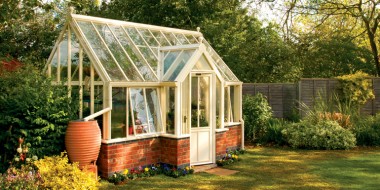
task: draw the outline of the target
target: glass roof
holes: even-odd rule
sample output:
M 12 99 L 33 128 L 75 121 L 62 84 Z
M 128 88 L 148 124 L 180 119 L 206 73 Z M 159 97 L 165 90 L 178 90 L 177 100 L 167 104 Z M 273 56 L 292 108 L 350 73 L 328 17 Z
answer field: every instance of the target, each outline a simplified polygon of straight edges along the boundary
M 72 50 L 72 59 L 71 63 L 75 64 L 72 72 L 73 80 L 78 80 L 77 71 L 77 57 L 79 49 L 79 44 L 81 44 L 89 55 L 86 56 L 97 63 L 96 68 L 103 79 L 114 81 L 128 81 L 141 82 L 148 81 L 153 82 L 162 80 L 165 81 L 175 81 L 178 76 L 193 55 L 196 49 L 184 49 L 168 48 L 171 46 L 176 46 L 181 47 L 195 44 L 199 44 L 198 37 L 202 37 L 202 33 L 195 31 L 177 29 L 150 25 L 115 20 L 72 14 L 72 19 L 69 25 L 71 32 L 71 46 L 75 46 Z M 65 72 L 59 73 L 56 68 L 58 62 L 58 68 L 64 69 L 67 64 L 67 60 L 63 59 L 67 53 L 67 34 L 64 34 L 59 43 L 60 57 L 57 56 L 57 50 L 55 49 L 49 63 L 51 66 L 52 76 L 57 78 L 66 76 Z M 225 81 L 239 81 L 207 41 L 203 40 L 207 52 L 211 57 L 210 64 L 214 64 Z M 171 49 L 159 52 L 162 47 Z M 158 77 L 163 75 L 163 80 Z M 161 64 L 158 63 L 161 58 Z
M 181 50 L 165 52 L 164 55 L 163 67 L 163 71 L 164 81 L 175 81 L 177 77 L 194 53 L 195 51 L 194 49 L 191 49 L 187 50 Z

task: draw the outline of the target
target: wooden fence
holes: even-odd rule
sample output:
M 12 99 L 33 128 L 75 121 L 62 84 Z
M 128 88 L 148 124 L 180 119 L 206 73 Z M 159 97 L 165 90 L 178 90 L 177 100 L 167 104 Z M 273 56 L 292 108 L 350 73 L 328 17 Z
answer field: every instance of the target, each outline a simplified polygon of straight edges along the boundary
M 316 98 L 321 97 L 326 100 L 332 97 L 336 91 L 339 83 L 336 79 L 319 79 L 314 78 L 308 79 L 305 78 L 296 83 L 243 83 L 243 95 L 249 94 L 253 95 L 260 93 L 266 96 L 271 107 L 274 113 L 274 116 L 279 118 L 290 117 L 295 113 L 301 113 L 299 107 L 299 102 L 303 102 L 306 106 L 312 107 Z M 374 115 L 380 110 L 380 78 L 370 78 L 375 96 L 375 99 L 367 102 L 362 109 L 362 113 Z

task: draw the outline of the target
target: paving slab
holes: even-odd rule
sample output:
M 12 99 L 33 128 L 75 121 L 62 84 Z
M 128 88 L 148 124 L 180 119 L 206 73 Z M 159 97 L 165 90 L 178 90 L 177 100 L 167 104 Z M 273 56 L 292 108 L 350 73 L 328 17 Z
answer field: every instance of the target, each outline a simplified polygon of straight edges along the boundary
M 239 172 L 239 171 L 227 169 L 219 167 L 217 167 L 215 168 L 210 169 L 204 171 L 207 173 L 208 173 L 221 176 L 226 176 L 234 174 L 238 172 Z

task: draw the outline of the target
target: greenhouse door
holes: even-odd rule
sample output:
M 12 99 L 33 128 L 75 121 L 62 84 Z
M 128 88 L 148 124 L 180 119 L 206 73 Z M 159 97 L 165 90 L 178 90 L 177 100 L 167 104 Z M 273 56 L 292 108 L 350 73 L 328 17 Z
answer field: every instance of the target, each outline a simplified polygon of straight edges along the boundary
M 210 163 L 212 162 L 212 151 L 213 147 L 212 132 L 212 125 L 210 125 L 211 111 L 211 98 L 212 74 L 200 74 L 198 73 L 191 76 L 191 83 L 190 87 L 191 95 L 190 99 L 191 101 L 190 107 L 191 113 L 190 112 L 191 124 L 190 151 L 190 161 L 192 165 L 196 165 Z

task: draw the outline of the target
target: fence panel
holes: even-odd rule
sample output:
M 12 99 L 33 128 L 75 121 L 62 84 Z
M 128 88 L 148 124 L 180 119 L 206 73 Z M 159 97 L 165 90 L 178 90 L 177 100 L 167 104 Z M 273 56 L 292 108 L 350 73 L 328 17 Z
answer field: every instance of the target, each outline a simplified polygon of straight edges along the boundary
M 260 93 L 266 96 L 269 104 L 272 108 L 275 117 L 280 118 L 291 116 L 294 111 L 300 110 L 299 102 L 300 102 L 309 107 L 313 107 L 315 98 L 322 98 L 327 104 L 329 99 L 333 98 L 338 91 L 339 81 L 335 79 L 305 78 L 296 83 L 243 83 L 243 96 L 248 94 L 253 95 Z M 364 114 L 376 114 L 380 109 L 380 78 L 371 78 L 373 89 L 375 95 L 375 99 L 367 102 L 360 111 Z M 300 114 L 304 115 L 301 108 Z

